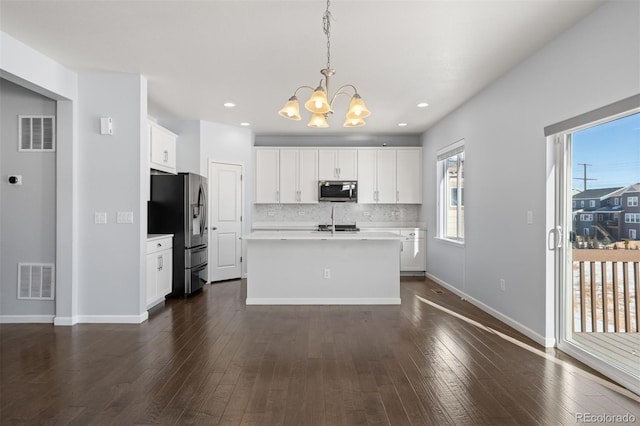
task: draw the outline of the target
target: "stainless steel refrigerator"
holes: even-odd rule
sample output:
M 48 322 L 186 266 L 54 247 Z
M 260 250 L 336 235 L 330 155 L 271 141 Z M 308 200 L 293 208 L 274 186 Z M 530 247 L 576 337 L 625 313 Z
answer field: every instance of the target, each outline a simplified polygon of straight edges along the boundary
M 208 249 L 207 210 L 207 185 L 206 178 L 192 173 L 180 173 L 176 175 L 163 174 L 159 175 L 151 175 L 150 190 L 150 200 L 148 204 L 148 234 L 174 234 L 173 245 L 173 290 L 170 296 L 188 296 L 199 290 L 207 281 Z

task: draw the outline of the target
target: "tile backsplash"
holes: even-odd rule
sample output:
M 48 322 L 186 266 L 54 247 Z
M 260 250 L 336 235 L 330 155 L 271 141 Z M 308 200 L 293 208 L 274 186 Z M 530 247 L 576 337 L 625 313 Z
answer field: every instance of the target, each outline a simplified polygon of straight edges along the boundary
M 419 215 L 419 205 L 407 204 L 384 205 L 378 204 L 336 203 L 321 203 L 317 204 L 254 204 L 253 222 L 316 222 L 320 224 L 326 224 L 331 223 L 331 207 L 335 204 L 335 223 L 340 224 L 347 224 L 371 222 L 417 222 Z

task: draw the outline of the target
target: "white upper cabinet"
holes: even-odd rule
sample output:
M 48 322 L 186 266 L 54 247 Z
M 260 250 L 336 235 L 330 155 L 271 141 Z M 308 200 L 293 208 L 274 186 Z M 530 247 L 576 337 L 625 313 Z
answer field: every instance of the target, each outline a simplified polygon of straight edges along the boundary
M 358 203 L 369 204 L 376 203 L 377 179 L 376 154 L 376 150 L 360 150 L 357 157 L 358 161 Z
M 286 149 L 258 148 L 256 152 L 256 196 L 255 203 L 265 203 L 269 204 L 276 203 L 290 204 L 301 203 L 318 203 L 318 149 Z
M 376 173 L 377 187 L 376 203 L 392 204 L 397 202 L 396 183 L 396 150 L 377 150 L 377 171 Z
M 358 176 L 357 169 L 357 157 L 358 151 L 355 149 L 319 149 L 319 180 L 356 180 Z
M 296 150 L 298 149 L 280 149 L 280 203 L 294 204 L 297 203 L 318 203 L 318 150 L 314 149 Z
M 150 168 L 174 174 L 177 174 L 176 165 L 176 147 L 177 135 L 153 122 L 149 121 L 148 124 L 149 129 L 150 151 Z
M 421 148 L 407 148 L 396 150 L 396 159 L 397 169 L 396 173 L 397 179 L 396 183 L 397 203 L 404 204 L 418 204 L 422 203 L 422 163 Z
M 278 203 L 280 198 L 279 187 L 279 149 L 256 149 L 256 192 L 255 203 Z
M 272 148 L 256 148 L 256 194 L 255 203 L 312 204 L 318 202 L 318 180 L 358 180 L 358 203 L 367 204 L 420 204 L 422 200 L 422 156 L 420 147 L 376 148 L 293 148 L 276 147 Z
M 366 204 L 378 203 L 383 204 L 421 204 L 422 183 L 421 160 L 421 148 L 375 149 L 368 149 L 364 148 L 358 150 L 358 202 Z
M 358 153 L 358 202 L 367 204 L 374 203 L 380 203 L 391 204 L 396 203 L 396 150 L 361 149 Z

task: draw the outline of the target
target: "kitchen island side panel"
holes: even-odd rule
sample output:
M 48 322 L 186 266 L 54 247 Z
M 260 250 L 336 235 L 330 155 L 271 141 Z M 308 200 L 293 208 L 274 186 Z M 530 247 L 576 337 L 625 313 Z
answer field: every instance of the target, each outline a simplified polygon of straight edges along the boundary
M 400 304 L 400 254 L 401 244 L 399 240 L 330 239 L 270 239 L 247 240 L 247 305 L 281 304 L 294 305 Z

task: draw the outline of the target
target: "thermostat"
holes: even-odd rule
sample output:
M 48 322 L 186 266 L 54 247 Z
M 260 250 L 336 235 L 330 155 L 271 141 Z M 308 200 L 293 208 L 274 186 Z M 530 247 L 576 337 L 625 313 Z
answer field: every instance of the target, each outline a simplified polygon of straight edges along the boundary
M 10 175 L 9 174 L 8 179 L 9 184 L 14 185 L 22 185 L 22 176 L 20 175 Z

